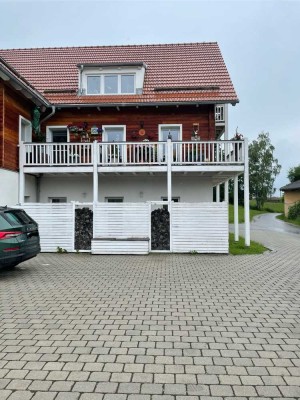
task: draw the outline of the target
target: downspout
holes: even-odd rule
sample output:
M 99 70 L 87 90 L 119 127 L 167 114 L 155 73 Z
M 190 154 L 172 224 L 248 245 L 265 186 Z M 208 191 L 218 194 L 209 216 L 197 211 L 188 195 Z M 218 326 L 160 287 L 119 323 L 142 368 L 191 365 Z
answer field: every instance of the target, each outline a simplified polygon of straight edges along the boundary
M 47 120 L 55 114 L 56 110 L 55 106 L 51 106 L 52 108 L 52 109 L 51 113 L 41 120 L 40 119 L 40 124 L 41 124 Z
M 52 108 L 52 110 L 49 115 L 48 115 L 41 120 L 40 121 L 40 125 L 39 125 L 41 128 L 41 124 L 50 118 L 55 114 L 56 110 L 55 106 L 51 106 Z M 46 136 L 45 141 L 47 141 L 47 137 Z
M 79 82 L 79 91 L 78 95 L 82 95 L 82 77 L 83 69 L 83 65 L 80 65 L 80 69 Z

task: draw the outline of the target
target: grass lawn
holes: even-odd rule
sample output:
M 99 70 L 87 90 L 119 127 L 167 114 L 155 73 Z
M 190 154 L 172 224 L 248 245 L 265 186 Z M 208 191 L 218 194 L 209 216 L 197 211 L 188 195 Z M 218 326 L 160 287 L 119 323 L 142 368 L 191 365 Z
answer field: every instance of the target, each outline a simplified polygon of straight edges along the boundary
M 265 248 L 262 244 L 261 244 L 254 241 L 251 241 L 249 247 L 246 247 L 244 243 L 244 238 L 240 237 L 238 242 L 234 242 L 234 234 L 230 232 L 229 237 L 229 253 L 233 255 L 257 254 L 261 254 L 270 249 Z
M 263 209 L 262 210 L 258 210 L 251 208 L 250 209 L 250 220 L 252 220 L 254 216 L 270 212 L 279 213 L 283 213 L 284 211 L 284 204 L 281 202 L 276 203 L 272 202 L 266 202 Z M 229 204 L 229 223 L 234 223 L 234 206 L 231 204 Z M 239 223 L 243 223 L 244 221 L 244 208 L 243 206 L 239 206 Z M 255 201 L 251 200 L 250 203 L 250 207 L 255 207 Z
M 285 214 L 282 214 L 276 217 L 281 220 L 295 225 L 300 226 L 300 219 L 293 220 L 289 219 L 288 218 L 283 215 Z

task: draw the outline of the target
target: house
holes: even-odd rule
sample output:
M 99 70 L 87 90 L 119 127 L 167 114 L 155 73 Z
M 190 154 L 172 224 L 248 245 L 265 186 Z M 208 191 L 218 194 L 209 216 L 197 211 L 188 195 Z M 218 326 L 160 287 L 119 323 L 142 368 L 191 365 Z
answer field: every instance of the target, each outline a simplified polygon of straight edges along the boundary
M 236 183 L 238 175 L 244 174 L 246 178 L 246 198 L 248 170 L 247 141 L 228 140 L 228 105 L 237 105 L 238 99 L 217 43 L 178 44 L 21 49 L 0 50 L 0 86 L 4 107 L 1 111 L 0 131 L 2 150 L 0 177 L 4 187 L 9 180 L 14 182 L 9 194 L 12 204 L 18 195 L 18 202 L 25 207 L 29 204 L 51 206 L 73 202 L 94 204 L 94 211 L 102 207 L 102 217 L 96 219 L 100 225 L 109 210 L 124 210 L 115 217 L 117 226 L 124 220 L 124 211 L 128 204 L 134 204 L 132 211 L 139 207 L 168 208 L 170 213 L 170 225 L 177 227 L 190 219 L 196 224 L 193 236 L 198 238 L 200 226 L 203 238 L 201 246 L 195 242 L 195 248 L 210 251 L 217 249 L 220 238 L 214 238 L 216 231 L 223 231 L 213 220 L 224 205 L 220 204 L 219 186 L 224 183 L 226 188 L 231 177 Z M 94 227 L 93 236 L 124 236 L 124 227 L 115 230 L 107 225 L 105 232 Z M 174 214 L 184 214 L 183 209 L 191 210 L 194 203 L 204 214 L 196 223 L 194 218 L 196 210 L 179 223 Z M 151 221 L 144 226 L 143 234 L 135 227 L 140 237 L 150 237 Z M 228 232 L 225 228 L 221 236 L 228 244 Z M 214 187 L 216 191 L 216 204 L 212 205 Z M 250 242 L 249 232 L 246 228 L 246 244 Z M 210 231 L 211 245 L 205 245 Z M 245 206 L 247 227 L 248 210 Z M 235 231 L 238 237 L 238 226 L 236 222 Z M 203 211 L 206 206 L 210 211 Z
M 288 212 L 290 207 L 294 205 L 296 202 L 300 201 L 300 180 L 293 182 L 285 186 L 280 188 L 281 191 L 284 191 L 284 213 L 287 218 L 288 216 Z

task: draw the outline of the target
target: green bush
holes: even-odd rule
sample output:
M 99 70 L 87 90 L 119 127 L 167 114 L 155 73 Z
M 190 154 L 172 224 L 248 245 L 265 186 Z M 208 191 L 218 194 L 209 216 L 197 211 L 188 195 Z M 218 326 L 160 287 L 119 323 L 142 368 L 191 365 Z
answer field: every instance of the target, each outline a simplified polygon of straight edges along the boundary
M 289 207 L 288 216 L 288 218 L 294 220 L 298 218 L 300 218 L 300 200 L 293 205 L 294 206 Z

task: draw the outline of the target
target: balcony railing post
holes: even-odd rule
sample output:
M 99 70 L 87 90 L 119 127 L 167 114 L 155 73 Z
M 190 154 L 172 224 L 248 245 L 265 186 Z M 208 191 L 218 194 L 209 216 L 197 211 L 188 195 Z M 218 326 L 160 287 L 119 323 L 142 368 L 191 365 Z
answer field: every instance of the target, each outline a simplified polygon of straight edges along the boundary
M 93 173 L 93 202 L 94 204 L 98 202 L 98 146 L 97 141 L 94 141 L 92 145 L 92 153 Z
M 167 139 L 166 147 L 167 163 L 167 187 L 168 203 L 170 209 L 172 197 L 172 159 L 173 147 L 171 139 Z

